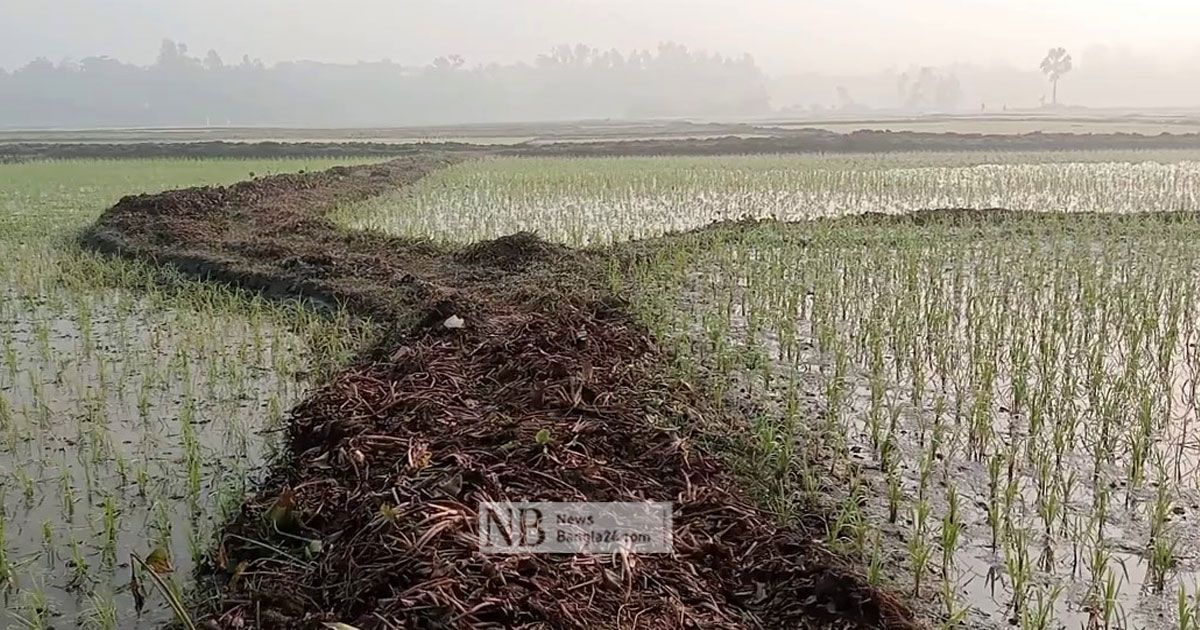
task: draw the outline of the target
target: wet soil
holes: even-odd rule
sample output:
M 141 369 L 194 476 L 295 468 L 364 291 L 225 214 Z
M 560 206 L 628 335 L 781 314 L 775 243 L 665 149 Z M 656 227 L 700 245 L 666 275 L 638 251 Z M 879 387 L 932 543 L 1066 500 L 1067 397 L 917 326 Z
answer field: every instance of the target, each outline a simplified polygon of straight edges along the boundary
M 384 340 L 292 411 L 286 460 L 248 500 L 216 541 L 210 567 L 216 595 L 196 611 L 210 628 L 298 628 L 339 621 L 360 628 L 504 627 L 589 628 L 921 627 L 896 597 L 870 587 L 854 569 L 820 547 L 820 514 L 787 528 L 748 499 L 722 461 L 698 447 L 700 431 L 744 431 L 748 419 L 708 405 L 710 397 L 668 377 L 669 356 L 607 287 L 604 268 L 590 255 L 519 234 L 450 251 L 421 241 L 342 231 L 323 216 L 336 205 L 410 183 L 456 158 L 415 155 L 380 165 L 265 178 L 224 188 L 202 188 L 122 199 L 82 239 L 92 249 L 176 267 L 192 275 L 282 297 L 345 306 L 382 324 Z M 474 535 L 480 501 L 673 501 L 675 554 L 638 556 L 482 555 Z

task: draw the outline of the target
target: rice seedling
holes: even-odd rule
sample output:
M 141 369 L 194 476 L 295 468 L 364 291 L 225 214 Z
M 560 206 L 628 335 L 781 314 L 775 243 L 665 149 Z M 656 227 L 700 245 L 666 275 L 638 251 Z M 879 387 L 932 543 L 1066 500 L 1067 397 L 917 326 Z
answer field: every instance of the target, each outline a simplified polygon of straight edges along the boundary
M 10 586 L 12 581 L 15 577 L 14 569 L 7 549 L 6 530 L 6 521 L 2 514 L 0 514 L 0 585 L 5 587 Z
M 1193 586 L 1193 591 L 1190 595 L 1185 586 L 1181 584 L 1177 592 L 1176 609 L 1176 618 L 1179 630 L 1194 630 L 1200 627 L 1200 601 L 1197 601 L 1196 594 L 1196 590 Z
M 112 593 L 108 592 L 99 593 L 93 592 L 89 597 L 90 607 L 84 614 L 83 627 L 93 628 L 97 630 L 115 630 L 118 626 L 118 613 Z

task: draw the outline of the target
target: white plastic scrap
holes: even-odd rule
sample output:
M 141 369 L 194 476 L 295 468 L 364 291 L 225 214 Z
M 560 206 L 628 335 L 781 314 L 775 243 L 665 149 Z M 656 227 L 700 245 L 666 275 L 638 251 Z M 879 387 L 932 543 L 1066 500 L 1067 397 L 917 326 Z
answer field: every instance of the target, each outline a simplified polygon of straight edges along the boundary
M 443 326 L 447 329 L 461 329 L 465 327 L 465 321 L 457 315 L 452 315 L 444 321 Z

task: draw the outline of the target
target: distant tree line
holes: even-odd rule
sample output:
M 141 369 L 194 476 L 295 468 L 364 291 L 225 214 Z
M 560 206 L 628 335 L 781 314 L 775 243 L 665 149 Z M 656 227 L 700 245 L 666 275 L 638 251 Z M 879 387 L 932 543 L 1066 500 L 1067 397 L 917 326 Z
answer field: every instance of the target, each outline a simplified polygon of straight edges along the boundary
M 769 111 L 767 80 L 750 56 L 735 58 L 696 52 L 676 44 L 663 44 L 656 50 L 626 54 L 580 46 L 561 46 L 529 63 L 471 66 L 458 56 L 442 57 L 423 67 L 403 66 L 389 61 L 351 64 L 335 64 L 301 61 L 267 65 L 248 57 L 229 64 L 214 50 L 201 57 L 192 56 L 185 45 L 165 40 L 155 64 L 141 67 L 104 56 L 57 64 L 41 58 L 9 73 L 0 68 L 0 127 L 69 127 L 243 125 L 370 126 L 545 120 L 752 115 Z

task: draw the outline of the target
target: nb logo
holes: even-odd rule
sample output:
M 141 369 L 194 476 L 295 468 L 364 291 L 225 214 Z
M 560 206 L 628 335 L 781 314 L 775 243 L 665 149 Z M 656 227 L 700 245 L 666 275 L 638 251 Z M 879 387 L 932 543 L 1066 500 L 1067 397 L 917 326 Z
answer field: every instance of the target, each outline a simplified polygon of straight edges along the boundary
M 497 550 L 504 548 L 534 547 L 545 542 L 547 533 L 543 527 L 544 515 L 542 509 L 535 507 L 527 507 L 511 504 L 484 503 L 481 507 L 480 519 L 481 523 L 481 547 Z

